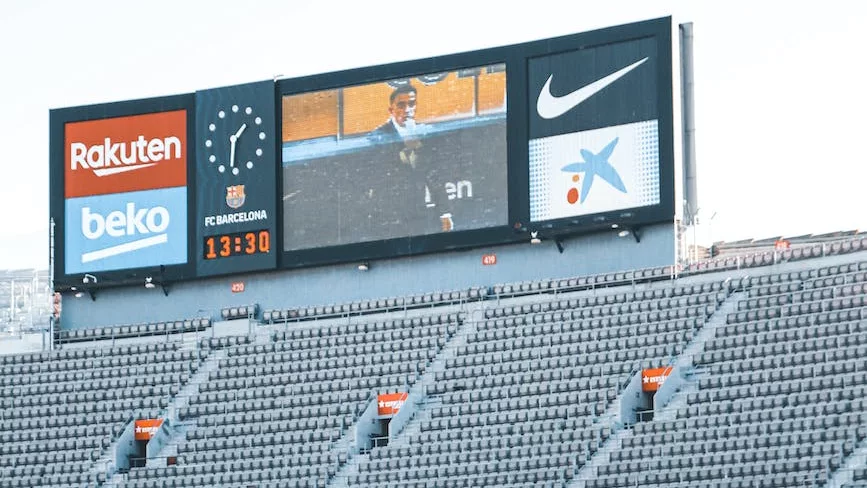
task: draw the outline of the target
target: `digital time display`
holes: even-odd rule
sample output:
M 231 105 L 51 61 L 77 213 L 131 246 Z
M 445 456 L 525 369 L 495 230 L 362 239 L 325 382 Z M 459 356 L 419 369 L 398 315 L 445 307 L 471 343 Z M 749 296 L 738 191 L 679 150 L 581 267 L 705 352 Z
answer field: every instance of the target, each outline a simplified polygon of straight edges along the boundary
M 243 256 L 265 254 L 270 253 L 271 247 L 271 238 L 270 231 L 266 229 L 262 230 L 231 233 L 208 236 L 204 238 L 203 249 L 203 256 L 205 260 L 211 260 L 236 256 Z

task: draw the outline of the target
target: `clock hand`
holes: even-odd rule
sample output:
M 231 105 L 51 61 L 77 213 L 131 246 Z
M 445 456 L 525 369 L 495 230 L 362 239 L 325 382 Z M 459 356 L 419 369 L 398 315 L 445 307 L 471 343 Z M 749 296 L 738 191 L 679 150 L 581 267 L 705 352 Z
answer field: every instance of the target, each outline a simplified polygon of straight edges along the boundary
M 235 152 L 236 146 L 236 135 L 235 137 L 234 135 L 230 137 L 230 167 L 234 167 Z
M 234 135 L 234 136 L 236 140 L 239 138 L 246 128 L 247 124 L 245 122 Z

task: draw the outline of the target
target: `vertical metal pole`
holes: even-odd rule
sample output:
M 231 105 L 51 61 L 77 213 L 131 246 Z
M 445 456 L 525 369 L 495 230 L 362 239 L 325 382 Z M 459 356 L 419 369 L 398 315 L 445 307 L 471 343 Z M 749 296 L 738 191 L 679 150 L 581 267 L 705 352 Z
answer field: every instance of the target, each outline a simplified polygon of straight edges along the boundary
M 16 282 L 13 276 L 10 283 L 10 323 L 14 325 L 16 317 Z
M 53 217 L 50 218 L 49 233 L 49 291 L 48 295 L 49 299 L 49 311 L 48 350 L 54 350 L 54 345 L 55 310 L 54 297 L 55 289 L 54 285 L 55 249 L 54 245 L 55 237 L 55 223 Z M 43 349 L 45 349 L 44 344 L 43 345 Z
M 697 206 L 695 132 L 694 103 L 693 43 L 693 27 L 691 22 L 679 25 L 680 41 L 681 91 L 682 135 L 683 181 L 683 201 L 688 210 L 684 213 L 686 220 L 685 225 L 695 225 L 695 217 Z

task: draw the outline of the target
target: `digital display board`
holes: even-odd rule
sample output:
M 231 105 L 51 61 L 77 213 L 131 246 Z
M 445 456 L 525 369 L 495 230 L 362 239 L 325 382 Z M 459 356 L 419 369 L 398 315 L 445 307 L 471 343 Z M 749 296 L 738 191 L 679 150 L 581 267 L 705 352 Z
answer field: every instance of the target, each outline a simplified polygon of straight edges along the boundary
M 200 91 L 196 93 L 196 208 L 196 271 L 198 276 L 222 275 L 232 273 L 276 268 L 277 263 L 277 251 L 272 252 L 271 243 L 276 222 L 277 178 L 275 93 L 273 80 Z
M 506 72 L 504 63 L 284 96 L 282 100 L 283 251 L 291 251 L 502 226 L 508 224 L 506 117 Z
M 142 283 L 146 277 L 160 283 L 257 271 L 377 259 L 529 241 L 530 234 L 549 239 L 610 229 L 614 224 L 632 228 L 674 220 L 674 176 L 671 21 L 670 17 L 508 46 L 276 81 L 269 80 L 172 96 L 52 110 L 50 120 L 51 214 L 54 224 L 54 271 L 57 290 L 83 285 L 84 273 L 98 273 L 99 287 Z

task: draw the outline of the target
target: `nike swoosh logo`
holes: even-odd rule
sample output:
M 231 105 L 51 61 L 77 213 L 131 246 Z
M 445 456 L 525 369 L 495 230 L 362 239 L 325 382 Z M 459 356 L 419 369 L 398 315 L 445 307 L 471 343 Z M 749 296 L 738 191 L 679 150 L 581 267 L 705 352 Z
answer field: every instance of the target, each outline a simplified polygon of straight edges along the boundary
M 560 116 L 586 100 L 645 62 L 650 57 L 646 57 L 634 63 L 565 95 L 556 97 L 550 93 L 550 86 L 554 75 L 550 75 L 542 89 L 537 100 L 537 111 L 540 117 L 546 119 L 553 119 Z

